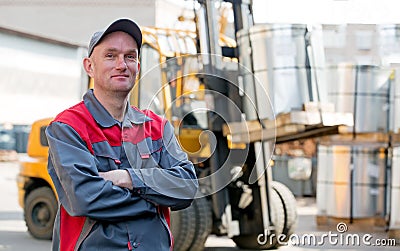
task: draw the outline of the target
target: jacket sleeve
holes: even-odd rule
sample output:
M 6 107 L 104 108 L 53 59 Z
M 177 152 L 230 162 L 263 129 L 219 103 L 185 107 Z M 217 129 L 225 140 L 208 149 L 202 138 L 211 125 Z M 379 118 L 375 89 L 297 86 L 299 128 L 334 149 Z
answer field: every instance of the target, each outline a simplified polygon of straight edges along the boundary
M 138 193 L 142 197 L 157 205 L 170 207 L 174 210 L 182 209 L 188 207 L 191 203 L 196 194 L 198 187 L 198 182 L 193 165 L 188 159 L 186 153 L 182 151 L 174 134 L 174 130 L 171 124 L 167 122 L 164 128 L 163 141 L 163 145 L 161 149 L 160 160 L 156 167 L 140 169 L 134 168 L 127 169 L 130 173 L 133 182 L 134 192 Z
M 115 221 L 124 220 L 142 215 L 148 213 L 156 213 L 157 209 L 150 203 L 139 196 L 132 193 L 127 189 L 114 186 L 111 181 L 107 181 L 99 176 L 97 166 L 99 163 L 96 159 L 90 152 L 85 143 L 76 131 L 68 125 L 58 122 L 54 122 L 45 129 L 49 144 L 49 156 L 48 171 L 55 185 L 60 202 L 62 205 L 71 216 L 84 216 L 99 220 L 110 221 Z

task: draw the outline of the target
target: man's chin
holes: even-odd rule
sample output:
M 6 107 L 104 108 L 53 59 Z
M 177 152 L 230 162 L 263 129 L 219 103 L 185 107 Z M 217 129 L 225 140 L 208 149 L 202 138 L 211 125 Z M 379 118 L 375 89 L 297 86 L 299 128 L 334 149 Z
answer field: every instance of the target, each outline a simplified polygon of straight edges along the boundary
M 116 91 L 120 91 L 123 92 L 128 91 L 128 92 L 133 88 L 134 84 L 130 83 L 116 83 L 113 85 L 113 89 Z

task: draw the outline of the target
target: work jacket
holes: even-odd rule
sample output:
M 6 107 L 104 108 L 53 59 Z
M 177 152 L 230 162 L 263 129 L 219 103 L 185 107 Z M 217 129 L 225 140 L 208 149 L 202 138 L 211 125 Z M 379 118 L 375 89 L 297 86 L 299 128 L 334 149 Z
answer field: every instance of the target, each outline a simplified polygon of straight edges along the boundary
M 59 209 L 56 217 L 53 236 L 53 250 L 69 251 L 74 250 L 114 250 L 134 250 L 157 251 L 172 250 L 173 238 L 169 229 L 169 208 L 181 209 L 189 206 L 192 201 L 198 187 L 195 172 L 192 164 L 180 147 L 174 135 L 174 129 L 168 121 L 150 111 L 141 111 L 136 108 L 128 106 L 123 122 L 116 121 L 94 96 L 92 89 L 85 94 L 83 101 L 59 114 L 47 128 L 46 133 L 49 144 L 49 157 L 48 170 L 56 188 L 59 200 Z M 117 169 L 125 169 L 129 171 L 133 184 L 133 190 L 117 186 L 99 176 L 99 172 L 104 172 Z

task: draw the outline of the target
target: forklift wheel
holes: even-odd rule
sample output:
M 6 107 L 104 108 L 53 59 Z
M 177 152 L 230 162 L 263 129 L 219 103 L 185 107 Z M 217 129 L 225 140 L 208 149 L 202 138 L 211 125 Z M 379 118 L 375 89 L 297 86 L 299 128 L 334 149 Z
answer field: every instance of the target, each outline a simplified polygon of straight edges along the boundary
M 270 231 L 268 236 L 264 236 L 265 240 L 265 243 L 258 243 L 258 237 L 261 233 L 250 235 L 244 235 L 234 236 L 232 239 L 236 244 L 239 248 L 257 250 L 274 249 L 280 246 L 276 238 L 278 236 L 282 233 L 284 226 L 285 221 L 284 208 L 281 199 L 275 189 L 270 189 L 271 201 L 270 205 L 271 207 L 271 214 L 273 225 L 274 223 L 275 230 Z M 271 234 L 275 234 L 272 238 Z M 262 222 L 260 219 L 260 225 Z
M 34 237 L 38 239 L 43 239 L 50 240 L 52 237 L 54 221 L 56 216 L 57 210 L 57 201 L 52 191 L 49 187 L 41 187 L 31 191 L 28 195 L 25 201 L 24 214 L 25 220 L 29 233 Z
M 283 231 L 283 234 L 287 237 L 281 242 L 287 242 L 290 238 L 290 237 L 294 232 L 294 230 L 297 224 L 297 215 L 296 200 L 293 194 L 288 187 L 281 183 L 273 180 L 272 184 L 272 188 L 277 192 L 281 199 L 284 207 L 285 215 L 285 223 Z
M 193 204 L 195 209 L 196 215 L 195 219 L 196 219 L 195 233 L 193 241 L 188 250 L 193 251 L 200 251 L 204 250 L 204 245 L 208 237 L 211 232 L 213 223 L 212 222 L 212 211 L 210 203 L 205 197 L 194 199 Z
M 191 206 L 182 210 L 176 211 L 171 211 L 171 231 L 174 238 L 174 251 L 187 251 L 189 248 L 194 238 L 196 225 L 196 213 L 193 203 Z

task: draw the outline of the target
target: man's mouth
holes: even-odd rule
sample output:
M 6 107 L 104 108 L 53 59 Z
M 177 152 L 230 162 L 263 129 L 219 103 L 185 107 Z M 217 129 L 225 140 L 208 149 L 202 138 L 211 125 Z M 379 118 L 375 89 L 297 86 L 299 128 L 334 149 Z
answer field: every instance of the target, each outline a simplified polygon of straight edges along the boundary
M 118 75 L 113 75 L 112 78 L 129 78 L 129 75 L 120 74 Z

